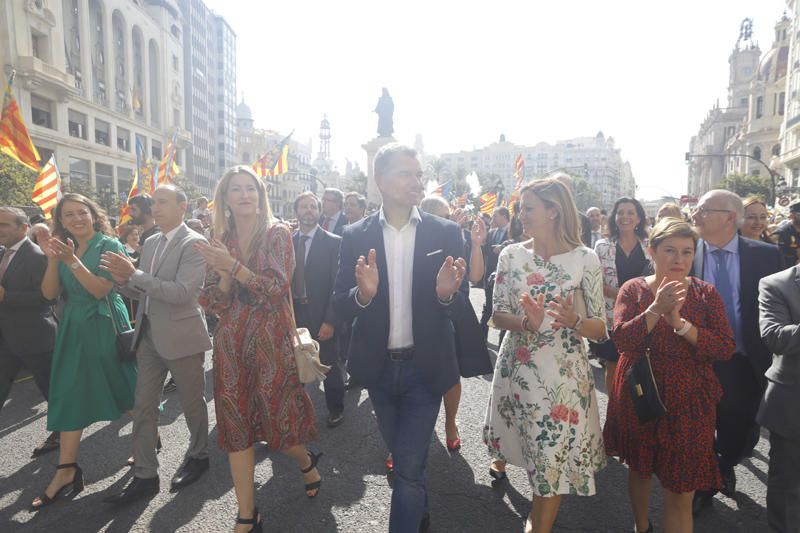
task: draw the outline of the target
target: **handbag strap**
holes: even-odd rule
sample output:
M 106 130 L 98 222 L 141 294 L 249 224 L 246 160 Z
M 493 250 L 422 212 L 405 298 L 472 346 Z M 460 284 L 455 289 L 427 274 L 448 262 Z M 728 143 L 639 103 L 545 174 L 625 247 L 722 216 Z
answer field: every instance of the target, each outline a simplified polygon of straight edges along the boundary
M 111 320 L 115 335 L 119 336 L 119 332 L 114 318 L 114 308 L 111 306 L 108 294 L 106 294 L 105 299 L 108 307 Z
M 288 300 L 292 334 L 294 339 L 296 339 L 298 345 L 302 343 L 298 332 L 297 327 L 293 302 L 293 298 L 291 292 L 291 281 L 289 285 L 289 290 L 287 293 L 287 298 Z

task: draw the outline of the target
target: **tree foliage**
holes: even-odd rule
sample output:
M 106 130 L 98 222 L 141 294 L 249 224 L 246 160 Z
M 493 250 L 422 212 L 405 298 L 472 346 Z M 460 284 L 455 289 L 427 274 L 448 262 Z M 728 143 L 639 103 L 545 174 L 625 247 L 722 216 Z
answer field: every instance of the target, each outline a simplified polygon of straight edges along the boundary
M 766 200 L 770 204 L 772 203 L 771 192 L 771 183 L 769 177 L 747 175 L 731 174 L 722 179 L 719 184 L 719 188 L 730 190 L 743 198 L 750 196 L 758 196 Z
M 32 195 L 34 185 L 37 177 L 37 173 L 4 154 L 0 154 L 0 205 L 7 206 L 33 206 Z

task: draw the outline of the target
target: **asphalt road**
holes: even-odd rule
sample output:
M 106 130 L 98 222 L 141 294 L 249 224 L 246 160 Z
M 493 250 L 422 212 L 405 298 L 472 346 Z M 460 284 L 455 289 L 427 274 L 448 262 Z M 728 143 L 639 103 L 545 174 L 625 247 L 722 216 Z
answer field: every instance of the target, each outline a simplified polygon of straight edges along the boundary
M 72 501 L 60 501 L 36 513 L 29 511 L 29 504 L 47 485 L 58 461 L 56 452 L 35 460 L 30 458 L 31 449 L 46 437 L 46 406 L 31 379 L 16 384 L 0 416 L 0 531 L 41 532 L 48 531 L 71 532 L 223 532 L 232 530 L 237 509 L 226 456 L 217 447 L 209 358 L 206 365 L 211 437 L 211 470 L 197 483 L 175 494 L 169 492 L 169 479 L 179 469 L 189 439 L 176 393 L 166 394 L 160 432 L 165 449 L 159 454 L 162 491 L 156 498 L 116 510 L 101 502 L 107 491 L 118 491 L 132 475 L 124 463 L 131 452 L 131 423 L 129 419 L 92 425 L 84 434 L 79 459 L 88 486 Z M 319 387 L 310 391 L 320 423 L 320 440 L 310 448 L 325 452 L 319 466 L 324 481 L 319 497 L 310 501 L 304 495 L 301 474 L 287 457 L 258 448 L 256 454 L 256 500 L 264 519 L 265 532 L 387 532 L 391 490 L 386 479 L 383 461 L 387 452 L 380 435 L 365 391 L 352 391 L 347 394 L 344 424 L 332 430 L 325 427 L 324 397 Z M 463 446 L 460 452 L 452 455 L 446 451 L 443 410 L 440 415 L 429 458 L 429 487 L 433 532 L 520 532 L 530 507 L 531 491 L 523 470 L 509 466 L 509 482 L 493 488 L 488 473 L 488 457 L 480 439 L 491 376 L 463 380 L 463 394 L 458 420 Z M 718 495 L 713 508 L 697 518 L 695 531 L 714 533 L 751 533 L 767 531 L 765 505 L 768 444 L 764 434 L 753 456 L 737 468 L 739 494 L 736 501 Z M 598 475 L 596 497 L 565 497 L 554 529 L 559 532 L 631 532 L 633 518 L 628 504 L 625 467 L 610 459 L 609 466 Z M 662 500 L 656 487 L 651 507 L 656 531 L 660 531 Z M 606 402 L 601 374 L 597 368 L 598 397 L 603 414 Z M 483 292 L 473 289 L 471 298 L 478 312 L 483 302 Z M 497 342 L 497 332 L 491 332 L 490 342 Z

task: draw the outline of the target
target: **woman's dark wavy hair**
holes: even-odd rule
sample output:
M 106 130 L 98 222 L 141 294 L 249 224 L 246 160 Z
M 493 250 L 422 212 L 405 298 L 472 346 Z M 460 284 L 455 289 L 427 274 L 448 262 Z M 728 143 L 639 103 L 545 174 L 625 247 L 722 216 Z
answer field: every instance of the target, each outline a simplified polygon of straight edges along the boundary
M 79 203 L 87 207 L 91 214 L 94 221 L 93 226 L 94 230 L 109 236 L 115 236 L 107 216 L 104 210 L 97 205 L 94 201 L 78 193 L 65 193 L 62 198 L 57 204 L 53 212 L 53 235 L 64 241 L 69 238 L 75 241 L 75 238 L 66 230 L 61 222 L 61 214 L 64 203 L 69 201 Z
M 633 204 L 640 220 L 634 231 L 637 237 L 641 240 L 646 239 L 648 235 L 646 230 L 647 216 L 642 206 L 638 200 L 627 197 L 622 197 L 616 200 L 611 213 L 608 218 L 609 233 L 610 237 L 619 237 L 620 231 L 615 219 L 620 205 L 626 203 Z

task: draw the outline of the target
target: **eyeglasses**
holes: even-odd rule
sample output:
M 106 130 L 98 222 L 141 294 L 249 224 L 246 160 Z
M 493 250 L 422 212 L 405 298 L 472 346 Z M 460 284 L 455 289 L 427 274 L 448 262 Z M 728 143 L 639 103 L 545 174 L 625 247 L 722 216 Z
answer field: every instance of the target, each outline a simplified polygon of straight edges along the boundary
M 701 207 L 694 210 L 692 214 L 696 216 L 702 217 L 706 217 L 711 213 L 717 212 L 722 213 L 728 213 L 732 212 L 731 210 L 719 209 L 712 209 Z

